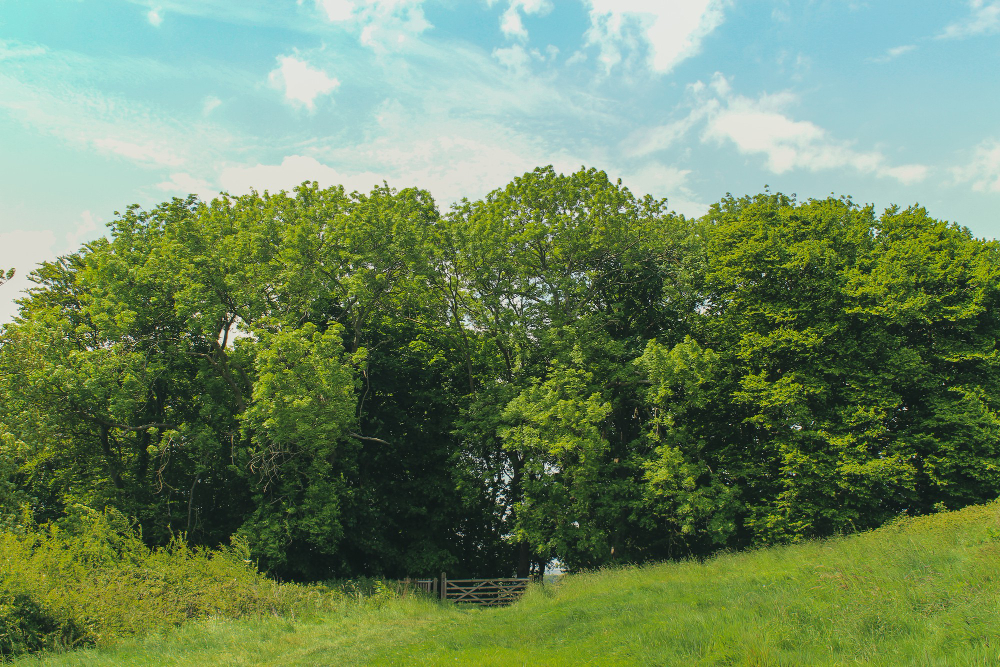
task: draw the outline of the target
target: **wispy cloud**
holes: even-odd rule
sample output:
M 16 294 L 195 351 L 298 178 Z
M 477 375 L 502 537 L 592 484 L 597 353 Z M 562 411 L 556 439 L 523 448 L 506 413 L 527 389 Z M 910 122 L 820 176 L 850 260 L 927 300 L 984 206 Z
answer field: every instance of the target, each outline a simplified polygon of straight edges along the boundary
M 378 49 L 395 47 L 431 27 L 423 11 L 423 0 L 316 0 L 316 6 L 330 22 L 340 24 L 358 31 L 360 42 L 364 45 Z
M 718 74 L 711 87 L 718 105 L 710 116 L 702 138 L 720 143 L 732 142 L 740 153 L 764 155 L 767 169 L 779 174 L 795 169 L 814 171 L 833 169 L 849 169 L 862 173 L 895 179 L 907 185 L 925 179 L 928 171 L 927 167 L 915 164 L 896 166 L 890 165 L 882 153 L 875 150 L 856 150 L 851 142 L 835 139 L 825 130 L 811 122 L 791 119 L 785 111 L 798 100 L 792 93 L 766 94 L 755 99 L 733 94 L 727 81 Z
M 658 198 L 667 198 L 669 208 L 685 215 L 695 217 L 702 215 L 708 210 L 708 204 L 701 201 L 689 186 L 690 170 L 651 161 L 630 170 L 622 171 L 621 176 L 623 183 L 639 196 L 649 194 Z
M 962 19 L 948 25 L 938 37 L 942 39 L 957 39 L 1000 32 L 1000 1 L 969 0 L 970 14 Z
M 622 142 L 621 147 L 624 154 L 629 157 L 641 157 L 654 153 L 665 151 L 679 144 L 696 124 L 706 116 L 715 106 L 711 105 L 691 112 L 681 119 L 651 128 L 644 128 L 634 131 Z
M 0 46 L 0 50 L 20 55 L 10 66 L 0 69 L 0 112 L 41 134 L 55 137 L 74 147 L 88 149 L 104 155 L 120 157 L 142 167 L 176 169 L 188 163 L 217 156 L 222 147 L 231 145 L 231 135 L 220 127 L 206 124 L 196 117 L 184 118 L 122 96 L 104 92 L 96 85 L 99 80 L 127 80 L 133 76 L 133 64 L 86 58 L 74 53 L 51 51 L 30 45 L 6 43 Z M 137 65 L 148 77 L 151 70 Z
M 528 40 L 528 33 L 523 23 L 522 15 L 543 15 L 552 10 L 552 3 L 548 0 L 509 0 L 507 8 L 501 16 L 500 23 L 501 30 L 507 37 L 524 41 Z M 494 4 L 496 0 L 490 0 L 489 5 Z
M 33 286 L 28 277 L 42 262 L 55 260 L 57 256 L 78 250 L 82 243 L 91 241 L 101 236 L 104 221 L 87 210 L 81 213 L 78 221 L 65 234 L 58 234 L 51 230 L 19 229 L 14 217 L 8 211 L 0 210 L 0 233 L 0 267 L 5 269 L 16 268 L 16 275 L 12 280 L 4 284 L 0 301 L 0 324 L 12 321 L 17 314 L 18 308 L 13 299 L 23 295 L 23 291 Z
M 600 49 L 599 59 L 608 73 L 631 53 L 643 48 L 648 51 L 647 63 L 652 70 L 659 73 L 668 73 L 681 62 L 699 53 L 702 41 L 722 23 L 728 0 L 583 0 L 589 4 L 591 25 L 587 33 L 587 43 Z
M 305 20 L 305 11 L 290 11 L 286 3 L 277 4 L 270 0 L 240 0 L 236 2 L 229 0 L 125 0 L 144 8 L 149 12 L 155 11 L 161 17 L 169 13 L 185 16 L 204 17 L 223 22 L 237 24 L 257 24 L 307 29 L 310 23 Z M 313 11 L 310 7 L 309 14 Z
M 329 146 L 316 155 L 325 163 L 333 165 L 342 173 L 370 172 L 383 174 L 392 183 L 417 186 L 430 190 L 434 196 L 447 203 L 466 197 L 478 197 L 536 166 L 550 163 L 563 170 L 574 170 L 584 163 L 594 163 L 593 155 L 559 145 L 532 132 L 513 128 L 504 123 L 487 119 L 460 119 L 438 120 L 421 115 L 413 115 L 395 104 L 383 112 L 379 133 L 368 140 L 351 145 Z
M 155 7 L 150 9 L 147 13 L 147 19 L 150 24 L 155 27 L 159 27 L 163 21 L 163 13 L 162 9 L 158 7 Z
M 1000 192 L 1000 140 L 992 139 L 983 142 L 974 149 L 971 159 L 965 165 L 953 168 L 952 173 L 957 181 L 970 183 L 974 191 L 983 192 Z
M 185 142 L 178 144 L 173 138 L 183 134 L 185 129 L 166 120 L 159 120 L 148 110 L 137 110 L 136 105 L 120 99 L 114 100 L 93 91 L 61 90 L 57 91 L 31 85 L 5 74 L 0 74 L 0 109 L 24 124 L 44 134 L 54 136 L 72 145 L 92 148 L 105 155 L 116 155 L 145 166 L 161 166 L 176 167 L 185 161 L 179 150 Z
M 611 109 L 592 91 L 559 79 L 556 70 L 547 68 L 533 76 L 525 76 L 528 63 L 551 63 L 556 52 L 552 50 L 539 51 L 514 44 L 509 51 L 498 49 L 491 53 L 468 43 L 450 40 L 424 39 L 412 41 L 404 50 L 381 59 L 378 86 L 390 98 L 398 100 L 415 114 L 422 113 L 430 120 L 480 118 L 506 124 L 517 118 L 522 125 L 536 125 L 550 129 L 578 130 L 578 123 L 601 125 L 616 122 Z M 554 144 L 564 137 L 557 136 Z
M 202 115 L 207 116 L 220 106 L 222 105 L 222 101 L 218 97 L 212 96 L 208 96 L 203 100 L 202 109 Z
M 26 44 L 0 39 L 0 61 L 27 58 L 31 58 L 44 55 L 48 52 L 46 48 L 40 45 Z
M 742 154 L 764 156 L 767 170 L 779 174 L 794 170 L 818 171 L 832 169 L 848 169 L 861 173 L 892 178 L 904 184 L 919 182 L 928 175 L 928 167 L 918 164 L 892 165 L 879 150 L 857 150 L 852 142 L 836 139 L 826 130 L 809 121 L 797 120 L 788 115 L 788 108 L 799 102 L 797 96 L 789 92 L 762 95 L 754 99 L 733 93 L 730 82 L 718 72 L 709 84 L 698 82 L 689 86 L 691 110 L 685 118 L 634 133 L 622 147 L 633 156 L 649 155 L 667 149 L 679 142 L 696 127 L 701 127 L 700 141 L 721 144 L 731 144 Z
M 550 62 L 555 59 L 559 52 L 557 47 L 549 45 L 544 53 L 537 49 L 527 49 L 519 44 L 514 44 L 509 47 L 494 49 L 492 54 L 495 59 L 509 70 L 521 75 L 528 73 L 531 62 L 542 63 Z
M 400 100 L 387 99 L 373 112 L 375 123 L 361 138 L 351 141 L 318 139 L 290 150 L 280 159 L 247 164 L 231 164 L 222 171 L 219 182 L 229 191 L 244 191 L 250 187 L 288 189 L 305 179 L 316 179 L 326 186 L 342 182 L 349 188 L 365 190 L 385 179 L 395 187 L 415 186 L 428 189 L 444 206 L 463 197 L 478 197 L 539 165 L 551 163 L 564 170 L 571 171 L 586 163 L 595 163 L 594 154 L 585 150 L 581 153 L 563 146 L 560 141 L 532 131 L 531 127 L 516 128 L 507 119 L 437 112 L 409 97 Z
M 198 178 L 184 172 L 176 172 L 170 174 L 170 178 L 155 185 L 157 190 L 174 195 L 185 196 L 189 194 L 194 194 L 205 201 L 212 200 L 218 193 L 218 189 L 213 187 L 204 179 Z
M 268 79 L 271 86 L 283 92 L 286 101 L 297 107 L 304 107 L 310 111 L 314 111 L 317 98 L 330 94 L 339 87 L 340 81 L 296 56 L 282 56 L 277 59 L 278 67 L 270 73 Z
M 880 63 L 884 63 L 889 62 L 915 50 L 916 46 L 911 44 L 894 47 L 886 50 L 886 52 L 880 56 L 869 59 L 871 62 Z
M 383 175 L 365 171 L 338 170 L 310 156 L 289 155 L 276 164 L 235 165 L 224 168 L 219 176 L 223 190 L 232 194 L 243 194 L 251 190 L 276 192 L 281 190 L 290 191 L 305 181 L 316 181 L 323 187 L 338 185 L 344 185 L 346 189 L 366 192 L 383 181 Z

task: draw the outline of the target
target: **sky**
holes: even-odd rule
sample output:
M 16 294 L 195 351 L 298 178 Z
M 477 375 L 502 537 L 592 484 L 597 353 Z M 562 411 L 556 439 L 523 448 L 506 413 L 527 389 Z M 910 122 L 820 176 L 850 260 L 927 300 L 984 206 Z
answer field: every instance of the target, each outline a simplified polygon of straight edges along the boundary
M 479 198 L 532 168 L 550 164 L 563 173 L 594 166 L 639 194 L 667 198 L 670 209 L 695 217 L 725 196 L 780 190 L 803 199 L 842 195 L 876 207 L 924 205 L 932 216 L 967 226 L 976 237 L 1000 238 L 1000 0 L 238 0 L 0 0 L 0 268 L 16 267 L 19 276 L 0 288 L 0 323 L 16 314 L 13 302 L 32 267 L 107 233 L 106 224 L 132 203 L 148 208 L 176 196 L 289 190 L 305 179 L 365 191 L 384 180 L 396 188 L 415 186 L 431 191 L 442 211 L 463 197 Z

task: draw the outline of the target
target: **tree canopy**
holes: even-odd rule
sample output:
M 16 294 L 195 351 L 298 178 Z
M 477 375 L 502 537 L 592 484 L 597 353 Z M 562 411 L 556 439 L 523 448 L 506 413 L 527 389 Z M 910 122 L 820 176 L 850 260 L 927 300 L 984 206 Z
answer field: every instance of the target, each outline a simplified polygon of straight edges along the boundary
M 637 196 L 596 169 L 561 175 L 548 166 L 526 174 L 477 201 L 463 200 L 442 215 L 428 191 L 381 186 L 366 194 L 307 182 L 290 193 L 175 199 L 147 211 L 131 206 L 111 223 L 109 236 L 36 269 L 17 318 L 0 332 L 0 515 L 10 522 L 27 511 L 38 521 L 57 519 L 75 504 L 114 508 L 139 520 L 144 540 L 162 545 L 181 532 L 190 542 L 214 545 L 240 534 L 263 565 L 281 576 L 307 579 L 357 575 L 528 574 L 556 558 L 569 569 L 688 556 L 874 527 L 903 512 L 922 513 L 992 499 L 1000 482 L 1000 247 L 914 207 L 877 212 L 843 197 L 804 201 L 774 193 L 723 199 L 697 220 L 670 213 L 665 200 Z

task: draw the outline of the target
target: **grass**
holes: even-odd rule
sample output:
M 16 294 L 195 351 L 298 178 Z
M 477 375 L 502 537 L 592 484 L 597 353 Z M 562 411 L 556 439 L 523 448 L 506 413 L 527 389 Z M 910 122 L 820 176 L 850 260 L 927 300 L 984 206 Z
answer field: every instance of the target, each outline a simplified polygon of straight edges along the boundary
M 344 594 L 323 587 L 279 583 L 261 574 L 251 560 L 246 544 L 238 540 L 230 547 L 213 550 L 192 548 L 179 536 L 164 548 L 152 549 L 143 544 L 141 536 L 125 517 L 113 511 L 99 512 L 78 505 L 61 523 L 38 526 L 30 524 L 0 530 L 0 659 L 27 653 L 112 644 L 126 637 L 148 635 L 152 630 L 179 626 L 193 619 L 259 617 L 269 614 L 288 617 L 341 604 Z
M 277 618 L 193 621 L 170 631 L 101 648 L 22 659 L 16 665 L 355 665 L 359 664 L 606 665 L 1000 665 L 1000 503 L 907 520 L 879 530 L 853 536 L 738 554 L 725 554 L 704 563 L 676 563 L 605 571 L 568 577 L 560 584 L 533 588 L 520 603 L 507 609 L 485 610 L 445 606 L 425 598 L 382 595 L 362 601 L 346 599 L 336 608 L 293 621 Z

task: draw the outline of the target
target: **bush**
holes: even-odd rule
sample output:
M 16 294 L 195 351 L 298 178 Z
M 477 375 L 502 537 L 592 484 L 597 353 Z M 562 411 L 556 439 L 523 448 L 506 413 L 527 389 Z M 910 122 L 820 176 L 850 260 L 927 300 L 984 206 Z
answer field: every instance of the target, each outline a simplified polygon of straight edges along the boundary
M 327 607 L 341 596 L 324 587 L 281 584 L 262 575 L 250 559 L 247 545 L 236 538 L 230 547 L 210 550 L 188 546 L 184 535 L 176 536 L 165 548 L 146 547 L 137 528 L 116 510 L 99 512 L 78 504 L 58 523 L 0 531 L 0 658 L 38 651 L 108 643 L 116 639 L 182 623 L 188 619 L 207 616 L 238 617 L 267 614 L 284 616 L 314 608 Z

